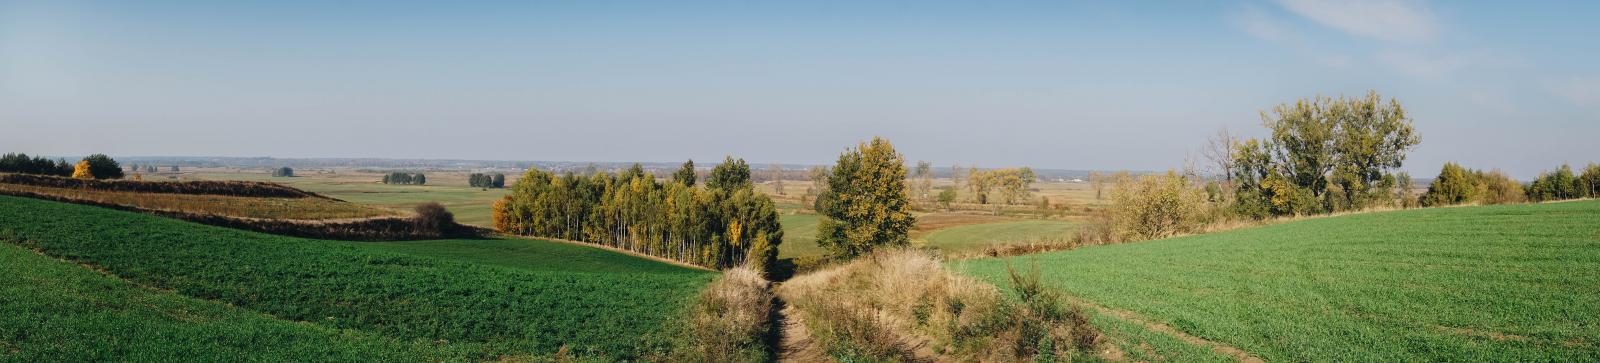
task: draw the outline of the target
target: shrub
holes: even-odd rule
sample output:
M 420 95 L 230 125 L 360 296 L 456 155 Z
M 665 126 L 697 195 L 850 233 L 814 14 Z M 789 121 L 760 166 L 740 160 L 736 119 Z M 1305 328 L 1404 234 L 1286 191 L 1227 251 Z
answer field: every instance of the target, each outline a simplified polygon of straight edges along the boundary
M 115 160 L 104 154 L 93 154 L 82 160 L 88 164 L 89 173 L 96 179 L 120 179 L 124 177 L 123 170 Z
M 772 353 L 764 342 L 774 334 L 773 319 L 775 298 L 769 287 L 769 282 L 762 278 L 762 268 L 738 267 L 725 271 L 722 277 L 704 289 L 687 315 L 681 327 L 670 331 L 676 334 L 670 360 L 684 362 L 767 362 Z
M 1171 171 L 1164 174 L 1147 174 L 1134 179 L 1121 177 L 1114 186 L 1112 193 L 1113 203 L 1110 209 L 1110 228 L 1114 238 L 1124 241 L 1152 239 L 1199 231 L 1205 225 L 1207 214 L 1206 196 L 1204 191 L 1192 185 L 1190 179 Z
M 415 229 L 419 234 L 432 235 L 442 235 L 450 231 L 455 224 L 452 213 L 447 210 L 444 206 L 436 202 L 429 202 L 418 205 L 415 209 L 416 214 L 413 218 Z
M 1447 162 L 1443 167 L 1440 173 L 1430 185 L 1428 190 L 1420 199 L 1421 204 L 1426 207 L 1458 204 L 1467 202 L 1475 197 L 1474 193 L 1477 189 L 1470 177 L 1472 173 L 1454 162 Z

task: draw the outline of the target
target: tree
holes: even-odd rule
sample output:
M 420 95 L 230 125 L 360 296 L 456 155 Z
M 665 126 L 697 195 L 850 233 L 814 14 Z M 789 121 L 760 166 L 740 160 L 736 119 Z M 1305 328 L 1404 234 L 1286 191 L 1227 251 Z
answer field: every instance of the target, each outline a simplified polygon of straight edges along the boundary
M 46 175 L 69 176 L 73 174 L 73 165 L 68 163 L 63 159 L 55 162 L 43 157 L 30 157 L 24 153 L 7 153 L 0 157 L 0 172 Z
M 769 169 L 771 173 L 770 177 L 776 194 L 781 195 L 785 195 L 783 183 L 783 166 L 776 164 L 772 164 Z
M 1418 202 L 1418 198 L 1414 196 L 1413 190 L 1414 188 L 1414 181 L 1408 172 L 1401 171 L 1395 174 L 1396 183 L 1395 192 L 1395 197 L 1399 202 L 1399 207 L 1404 208 L 1413 208 L 1417 206 Z
M 1442 168 L 1440 173 L 1430 185 L 1428 191 L 1422 195 L 1420 201 L 1421 205 L 1426 207 L 1452 205 L 1464 203 L 1473 199 L 1475 188 L 1470 177 L 1470 172 L 1458 164 L 1448 161 Z
M 124 173 L 121 167 L 115 160 L 104 154 L 93 154 L 82 160 L 88 162 L 90 172 L 95 179 L 120 179 L 124 177 Z
M 902 246 L 909 243 L 908 233 L 914 222 L 910 209 L 905 182 L 907 172 L 903 156 L 896 152 L 888 140 L 876 137 L 841 154 L 828 179 L 828 189 L 817 199 L 817 209 L 822 218 L 818 225 L 818 244 L 829 250 L 832 257 L 846 259 L 866 253 L 883 246 Z
M 958 191 L 953 187 L 944 187 L 938 195 L 938 201 L 942 208 L 949 209 L 952 203 L 955 202 L 958 197 Z
M 495 188 L 504 188 L 506 179 L 505 175 L 502 173 L 495 173 L 490 180 L 490 187 Z
M 924 161 L 918 161 L 916 166 L 913 170 L 912 174 L 914 181 L 911 185 L 912 187 L 912 193 L 916 202 L 926 205 L 931 203 L 935 197 L 932 194 L 932 166 L 930 162 Z
M 742 158 L 736 160 L 729 155 L 723 163 L 715 166 L 707 178 L 706 182 L 706 186 L 711 189 L 728 190 L 738 189 L 751 186 L 751 175 L 749 166 Z
M 272 173 L 273 177 L 294 177 L 294 170 L 289 167 L 279 167 L 281 168 L 274 169 Z
M 92 171 L 88 160 L 81 160 L 75 167 L 71 177 L 78 179 L 95 179 L 95 176 Z
M 820 195 L 826 191 L 828 186 L 828 181 L 831 171 L 828 167 L 822 166 L 814 166 L 808 169 L 808 179 L 811 184 L 807 189 L 807 195 L 813 198 Z M 807 205 L 815 205 L 815 199 L 810 203 L 801 203 Z M 802 202 L 805 202 L 804 197 Z
M 170 168 L 170 172 L 175 173 L 179 173 L 180 171 L 180 169 L 178 165 L 172 165 Z
M 1103 191 L 1106 184 L 1105 175 L 1098 171 L 1090 171 L 1088 178 L 1095 193 L 1097 200 L 1103 199 Z
M 1234 135 L 1226 128 L 1219 128 L 1217 133 L 1210 137 L 1201 151 L 1202 155 L 1209 162 L 1212 173 L 1221 177 L 1224 181 L 1224 187 L 1231 187 L 1232 173 L 1234 168 L 1233 151 L 1239 141 L 1238 137 Z
M 695 187 L 697 177 L 694 163 L 691 158 L 685 162 L 673 175 L 673 181 L 680 183 L 688 187 Z
M 989 200 L 988 195 L 995 185 L 996 182 L 994 174 L 980 171 L 978 167 L 972 166 L 967 175 L 967 184 L 972 193 L 976 203 L 981 204 L 987 204 Z
M 1535 201 L 1548 201 L 1572 199 L 1580 197 L 1579 189 L 1580 181 L 1573 173 L 1570 165 L 1565 164 L 1553 171 L 1544 172 L 1527 187 L 1526 192 L 1528 199 Z
M 1270 132 L 1270 136 L 1261 140 L 1252 139 L 1234 143 L 1230 176 L 1236 185 L 1235 211 L 1257 218 L 1273 215 L 1304 214 L 1363 208 L 1388 198 L 1392 185 L 1380 185 L 1387 180 L 1391 184 L 1397 180 L 1390 171 L 1401 168 L 1407 152 L 1420 142 L 1409 117 L 1396 100 L 1383 101 L 1376 92 L 1369 92 L 1365 97 L 1319 97 L 1276 106 L 1271 113 L 1261 112 L 1263 124 Z
M 1577 179 L 1576 183 L 1580 197 L 1591 198 L 1600 197 L 1600 164 L 1590 163 L 1584 169 L 1583 173 Z

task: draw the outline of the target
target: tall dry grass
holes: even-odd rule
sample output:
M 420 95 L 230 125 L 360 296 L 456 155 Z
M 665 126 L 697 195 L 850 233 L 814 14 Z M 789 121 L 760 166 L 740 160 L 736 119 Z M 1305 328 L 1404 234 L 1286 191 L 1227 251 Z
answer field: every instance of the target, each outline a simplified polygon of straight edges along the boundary
M 843 360 L 919 361 L 924 360 L 1004 362 L 1044 358 L 1065 358 L 1089 354 L 1098 343 L 1099 335 L 1082 317 L 1082 313 L 1063 304 L 1054 295 L 1043 293 L 1025 295 L 1020 299 L 1006 298 L 993 286 L 947 271 L 936 256 L 915 249 L 893 249 L 879 251 L 852 262 L 791 279 L 779 288 L 779 293 L 801 317 L 814 338 L 832 358 Z M 1034 284 L 1042 292 L 1043 284 Z
M 679 327 L 666 330 L 673 334 L 671 351 L 664 356 L 664 360 L 680 362 L 763 362 L 773 359 L 775 299 L 769 283 L 758 269 L 746 265 L 724 271 L 723 276 L 703 290 Z

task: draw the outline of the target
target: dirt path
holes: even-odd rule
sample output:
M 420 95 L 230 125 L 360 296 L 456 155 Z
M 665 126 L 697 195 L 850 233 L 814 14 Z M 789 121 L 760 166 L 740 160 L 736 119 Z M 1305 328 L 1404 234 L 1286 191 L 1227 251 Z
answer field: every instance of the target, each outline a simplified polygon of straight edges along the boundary
M 1265 361 L 1243 350 L 1224 343 L 1209 340 L 1186 333 L 1170 326 L 1144 317 L 1134 312 L 1106 307 L 1087 300 L 1072 296 L 1065 296 L 1069 301 L 1130 322 L 1141 325 L 1150 330 L 1175 337 L 1189 344 L 1202 347 L 1208 347 L 1215 353 L 1230 356 L 1241 362 L 1250 363 L 1264 363 Z
M 806 328 L 802 319 L 793 307 L 785 306 L 779 313 L 779 318 L 776 323 L 780 326 L 777 362 L 816 362 L 831 361 L 821 347 L 822 346 L 814 341 Z

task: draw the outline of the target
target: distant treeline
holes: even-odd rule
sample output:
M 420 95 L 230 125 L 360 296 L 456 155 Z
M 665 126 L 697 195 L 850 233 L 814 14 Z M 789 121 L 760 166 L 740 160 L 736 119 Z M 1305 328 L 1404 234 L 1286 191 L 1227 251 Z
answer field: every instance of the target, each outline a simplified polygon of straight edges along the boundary
M 53 161 L 43 157 L 30 157 L 24 153 L 7 153 L 0 157 L 0 172 L 44 175 L 69 176 L 73 173 L 73 165 L 64 159 Z
M 1486 171 L 1469 169 L 1455 163 L 1446 163 L 1440 173 L 1430 185 L 1428 190 L 1419 201 L 1424 206 L 1438 206 L 1468 203 L 1495 204 L 1517 203 L 1528 201 L 1537 202 L 1600 197 L 1600 164 L 1589 164 L 1580 175 L 1575 174 L 1570 166 L 1565 164 L 1555 170 L 1545 172 L 1529 184 L 1523 185 L 1498 170 Z
M 570 172 L 559 175 L 530 168 L 512 187 L 512 192 L 494 205 L 493 213 L 496 229 L 509 233 L 589 242 L 718 269 L 741 265 L 748 261 L 763 269 L 774 264 L 783 232 L 779 224 L 776 205 L 770 198 L 753 191 L 748 165 L 742 160 L 728 159 L 713 169 L 703 187 L 696 187 L 692 161 L 664 184 L 637 165 L 619 174 L 599 172 L 584 177 Z
M 468 178 L 469 186 L 473 187 L 488 188 L 503 188 L 505 185 L 505 175 L 501 173 L 488 174 L 480 173 L 471 173 Z
M 0 183 L 18 184 L 45 187 L 105 190 L 110 191 L 153 193 L 219 195 L 249 197 L 304 198 L 309 197 L 327 198 L 322 196 L 294 188 L 272 183 L 241 181 L 146 181 L 78 179 L 55 176 L 16 174 L 2 174 L 0 178 Z
M 272 170 L 272 177 L 291 177 L 295 176 L 293 168 L 287 167 L 280 167 Z
M 427 180 L 425 175 L 421 173 L 411 173 L 393 172 L 383 177 L 382 182 L 386 184 L 415 185 L 425 185 Z

